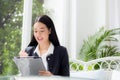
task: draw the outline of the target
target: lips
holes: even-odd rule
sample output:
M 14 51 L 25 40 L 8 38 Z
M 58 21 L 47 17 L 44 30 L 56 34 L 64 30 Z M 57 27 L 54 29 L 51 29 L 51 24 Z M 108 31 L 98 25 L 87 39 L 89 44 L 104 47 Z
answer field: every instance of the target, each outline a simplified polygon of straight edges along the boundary
M 42 41 L 44 39 L 42 38 L 37 38 L 38 41 Z

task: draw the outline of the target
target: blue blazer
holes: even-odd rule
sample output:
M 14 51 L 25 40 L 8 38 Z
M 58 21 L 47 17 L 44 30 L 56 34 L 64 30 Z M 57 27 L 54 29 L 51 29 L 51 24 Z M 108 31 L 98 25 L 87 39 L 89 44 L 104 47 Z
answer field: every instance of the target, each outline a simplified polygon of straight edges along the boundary
M 54 49 L 54 51 L 52 55 L 51 53 L 48 57 L 47 55 L 47 59 L 46 57 L 48 64 L 48 69 L 52 74 L 62 76 L 69 76 L 70 75 L 69 72 L 69 60 L 67 51 L 65 47 L 61 46 L 56 46 Z M 25 51 L 27 52 L 29 56 L 33 56 L 38 57 L 38 55 L 34 53 L 35 47 L 33 46 L 29 46 L 31 47 L 27 47 Z

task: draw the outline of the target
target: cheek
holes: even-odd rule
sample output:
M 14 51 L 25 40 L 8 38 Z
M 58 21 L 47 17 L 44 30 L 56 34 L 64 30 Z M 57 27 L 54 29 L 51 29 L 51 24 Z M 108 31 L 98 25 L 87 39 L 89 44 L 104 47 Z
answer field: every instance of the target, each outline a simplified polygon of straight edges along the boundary
M 36 35 L 34 33 L 34 37 L 36 40 Z
M 34 37 L 36 37 L 36 33 L 34 33 Z
M 49 33 L 46 33 L 44 36 L 44 38 L 48 39 L 49 37 Z
M 34 33 L 35 40 L 36 39 L 38 39 L 36 38 L 40 36 L 36 33 Z
M 47 34 L 44 36 L 47 38 L 49 38 L 49 35 Z

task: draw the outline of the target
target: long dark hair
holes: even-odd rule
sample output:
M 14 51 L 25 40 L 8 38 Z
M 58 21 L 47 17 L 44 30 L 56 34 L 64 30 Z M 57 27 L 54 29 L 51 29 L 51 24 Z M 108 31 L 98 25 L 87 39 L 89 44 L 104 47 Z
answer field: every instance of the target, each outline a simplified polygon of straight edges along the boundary
M 60 46 L 60 44 L 56 33 L 54 24 L 52 20 L 49 16 L 45 15 L 41 16 L 40 16 L 36 18 L 35 23 L 38 22 L 40 22 L 46 25 L 49 30 L 51 29 L 51 34 L 49 35 L 49 39 L 53 44 L 55 46 Z M 33 34 L 31 41 L 28 46 L 37 46 L 38 43 L 35 38 Z

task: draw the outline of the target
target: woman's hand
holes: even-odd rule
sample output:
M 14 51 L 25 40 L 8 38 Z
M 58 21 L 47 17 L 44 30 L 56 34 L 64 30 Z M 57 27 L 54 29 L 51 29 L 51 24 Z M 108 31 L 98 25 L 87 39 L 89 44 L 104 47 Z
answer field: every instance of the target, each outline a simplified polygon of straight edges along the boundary
M 27 57 L 28 55 L 25 51 L 21 50 L 19 53 L 19 56 L 22 57 Z
M 44 76 L 52 76 L 53 74 L 51 72 L 47 71 L 39 71 L 39 75 Z

